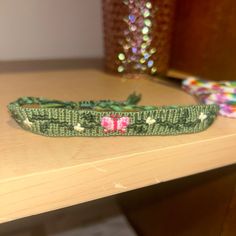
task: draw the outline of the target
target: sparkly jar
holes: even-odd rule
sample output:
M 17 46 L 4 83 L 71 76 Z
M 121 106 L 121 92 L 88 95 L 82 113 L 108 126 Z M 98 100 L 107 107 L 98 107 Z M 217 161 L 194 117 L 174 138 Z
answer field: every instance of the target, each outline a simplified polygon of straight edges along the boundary
M 175 5 L 175 0 L 103 0 L 104 37 L 105 41 L 105 66 L 107 70 L 111 72 L 130 73 L 165 74 L 168 68 L 169 60 L 171 35 L 172 31 L 172 27 Z

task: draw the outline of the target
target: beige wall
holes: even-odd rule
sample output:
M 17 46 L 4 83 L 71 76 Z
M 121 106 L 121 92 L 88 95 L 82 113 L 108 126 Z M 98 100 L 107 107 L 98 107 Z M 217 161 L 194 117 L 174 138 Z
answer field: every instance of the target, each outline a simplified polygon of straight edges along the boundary
M 103 54 L 102 31 L 102 19 L 101 4 L 100 0 L 0 0 L 0 60 L 42 59 L 61 58 L 90 57 L 101 57 Z

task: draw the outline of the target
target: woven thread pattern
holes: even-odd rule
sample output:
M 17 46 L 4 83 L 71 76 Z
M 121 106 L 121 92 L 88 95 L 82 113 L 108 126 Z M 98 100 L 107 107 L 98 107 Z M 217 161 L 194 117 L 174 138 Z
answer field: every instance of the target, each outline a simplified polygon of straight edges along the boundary
M 34 133 L 49 136 L 85 136 L 90 137 L 113 136 L 141 136 L 164 135 L 173 135 L 195 133 L 205 130 L 212 124 L 217 115 L 219 109 L 217 105 L 203 105 L 181 106 L 173 106 L 155 107 L 155 109 L 144 111 L 121 112 L 109 111 L 100 111 L 64 108 L 28 108 L 20 105 L 18 101 L 11 103 L 8 107 L 13 117 L 21 127 Z M 130 121 L 125 132 L 122 133 L 117 130 L 108 133 L 104 132 L 104 128 L 101 124 L 102 117 L 113 117 L 111 116 L 124 117 L 128 117 Z M 40 102 L 49 101 L 41 99 Z M 78 131 L 75 127 L 79 127 Z M 65 103 L 70 105 L 70 102 Z

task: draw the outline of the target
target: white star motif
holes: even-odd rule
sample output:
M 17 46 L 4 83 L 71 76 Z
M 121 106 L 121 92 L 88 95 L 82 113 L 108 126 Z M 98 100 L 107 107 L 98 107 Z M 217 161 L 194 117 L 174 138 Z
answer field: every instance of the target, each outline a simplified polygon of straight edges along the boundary
M 81 132 L 84 131 L 84 127 L 81 127 L 81 124 L 79 122 L 75 127 L 74 125 L 74 130 L 79 131 L 77 132 Z
M 207 115 L 202 112 L 201 112 L 198 118 L 200 120 L 201 120 L 202 123 L 207 117 Z
M 156 121 L 156 120 L 150 117 L 149 116 L 146 120 L 146 123 L 149 125 L 151 125 L 155 123 Z
M 31 123 L 27 117 L 23 122 L 25 126 L 29 127 L 30 129 L 33 124 L 32 121 Z

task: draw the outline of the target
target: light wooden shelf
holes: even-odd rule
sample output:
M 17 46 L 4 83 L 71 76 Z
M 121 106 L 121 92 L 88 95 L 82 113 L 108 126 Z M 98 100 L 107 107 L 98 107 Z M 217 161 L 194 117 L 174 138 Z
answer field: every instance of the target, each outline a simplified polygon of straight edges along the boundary
M 135 90 L 143 94 L 142 104 L 157 105 L 182 104 L 191 104 L 195 103 L 193 98 L 177 88 L 143 79 L 135 80 L 127 80 L 106 74 L 97 70 L 85 70 L 77 70 L 42 72 L 1 74 L 0 99 L 0 199 L 0 223 L 77 204 L 158 183 L 232 164 L 236 162 L 236 120 L 219 117 L 211 128 L 202 133 L 187 135 L 159 137 L 120 137 L 98 138 L 50 138 L 37 135 L 24 131 L 10 118 L 6 107 L 8 103 L 22 96 L 40 96 L 65 100 L 115 99 L 122 100 Z

